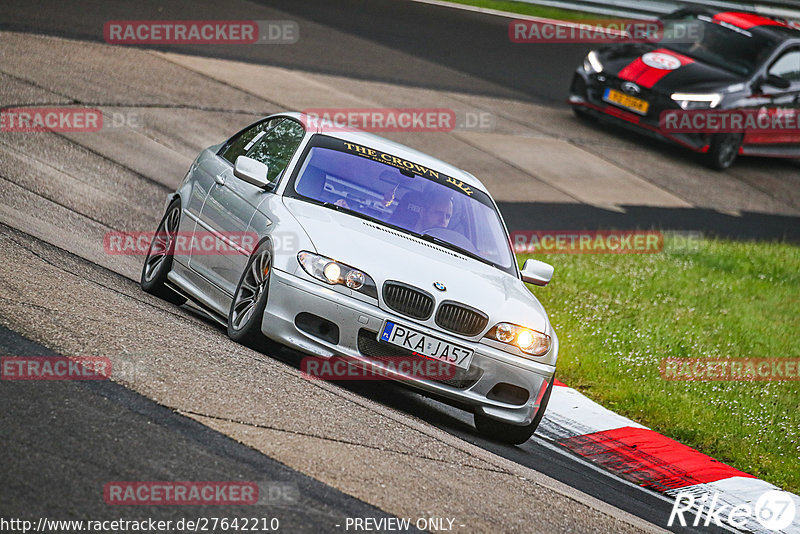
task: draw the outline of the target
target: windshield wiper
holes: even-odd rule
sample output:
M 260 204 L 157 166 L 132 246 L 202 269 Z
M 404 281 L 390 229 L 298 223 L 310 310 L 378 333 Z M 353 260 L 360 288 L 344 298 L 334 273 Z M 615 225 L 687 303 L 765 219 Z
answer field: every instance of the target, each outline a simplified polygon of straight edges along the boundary
M 464 255 L 477 260 L 494 267 L 500 268 L 498 265 L 467 249 L 460 247 L 449 242 L 426 233 L 427 234 L 415 234 L 416 236 L 424 240 L 460 253 Z

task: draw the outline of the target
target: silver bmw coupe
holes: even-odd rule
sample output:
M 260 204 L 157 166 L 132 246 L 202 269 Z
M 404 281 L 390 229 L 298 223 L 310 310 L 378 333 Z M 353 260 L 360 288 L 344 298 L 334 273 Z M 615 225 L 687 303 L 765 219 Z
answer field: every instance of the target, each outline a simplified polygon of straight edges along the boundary
M 167 198 L 166 211 L 148 250 L 141 278 L 142 289 L 179 305 L 190 299 L 226 324 L 229 337 L 245 344 L 278 343 L 323 361 L 346 360 L 347 367 L 380 369 L 385 377 L 404 382 L 425 394 L 473 412 L 477 431 L 497 441 L 519 444 L 530 438 L 542 418 L 553 386 L 559 342 L 543 307 L 524 283 L 546 286 L 554 272 L 550 265 L 530 259 L 519 270 L 502 216 L 485 187 L 473 175 L 408 147 L 365 132 L 313 124 L 301 113 L 281 113 L 265 118 L 199 154 L 177 190 Z M 439 372 L 428 375 L 392 363 L 394 357 L 435 363 Z

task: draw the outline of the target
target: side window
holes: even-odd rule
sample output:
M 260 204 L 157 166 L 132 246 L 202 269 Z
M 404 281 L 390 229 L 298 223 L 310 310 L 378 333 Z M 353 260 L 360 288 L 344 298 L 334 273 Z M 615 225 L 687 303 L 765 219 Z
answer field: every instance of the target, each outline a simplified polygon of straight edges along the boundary
M 286 167 L 295 151 L 303 138 L 305 131 L 300 123 L 290 119 L 284 119 L 268 132 L 255 141 L 246 151 L 244 155 L 267 164 L 269 181 L 274 181 Z
M 218 155 L 226 159 L 233 165 L 236 159 L 239 155 L 244 155 L 252 147 L 254 140 L 257 141 L 283 119 L 279 118 L 275 118 L 259 122 L 259 123 L 233 136 L 221 149 Z
M 793 49 L 783 54 L 772 66 L 769 70 L 769 74 L 779 76 L 789 81 L 796 82 L 800 82 L 800 49 Z

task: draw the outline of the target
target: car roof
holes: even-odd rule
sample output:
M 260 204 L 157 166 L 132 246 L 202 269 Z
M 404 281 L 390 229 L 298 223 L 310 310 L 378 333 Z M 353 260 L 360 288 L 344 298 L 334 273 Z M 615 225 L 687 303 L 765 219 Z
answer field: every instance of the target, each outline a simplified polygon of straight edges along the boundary
M 792 39 L 800 39 L 800 24 L 751 12 L 714 10 L 702 7 L 688 7 L 677 11 L 669 16 L 687 14 L 704 15 L 731 25 L 768 38 L 774 41 L 784 41 Z
M 488 191 L 484 184 L 472 174 L 439 159 L 407 146 L 374 134 L 355 129 L 338 127 L 334 125 L 317 125 L 307 128 L 310 132 L 322 134 L 383 151 L 437 171 L 461 181 L 470 186 L 487 193 Z M 284 112 L 278 115 L 294 118 L 307 127 L 311 124 L 320 122 L 318 120 L 310 121 L 306 114 L 298 112 Z

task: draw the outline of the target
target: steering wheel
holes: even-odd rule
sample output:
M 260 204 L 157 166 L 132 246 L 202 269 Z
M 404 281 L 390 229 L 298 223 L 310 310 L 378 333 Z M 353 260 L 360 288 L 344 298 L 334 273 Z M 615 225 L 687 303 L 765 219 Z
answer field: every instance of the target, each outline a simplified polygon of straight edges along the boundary
M 462 234 L 450 229 L 439 227 L 431 227 L 420 232 L 443 240 L 473 253 L 477 253 L 475 247 L 471 241 Z

